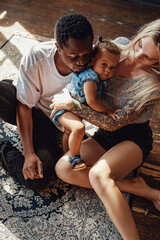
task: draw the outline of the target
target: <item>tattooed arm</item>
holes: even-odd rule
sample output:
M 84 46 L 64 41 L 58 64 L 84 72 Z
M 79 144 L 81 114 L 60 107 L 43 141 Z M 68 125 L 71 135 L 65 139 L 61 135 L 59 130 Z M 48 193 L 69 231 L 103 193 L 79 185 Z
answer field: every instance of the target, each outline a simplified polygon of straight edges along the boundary
M 121 111 L 116 114 L 119 116 L 119 120 L 118 118 L 114 119 L 110 116 L 109 115 L 104 113 L 100 113 L 95 111 L 89 107 L 82 104 L 81 105 L 76 101 L 72 99 L 72 102 L 74 106 L 71 110 L 74 113 L 80 117 L 97 126 L 103 129 L 110 131 L 114 131 L 128 124 L 129 124 L 145 113 L 149 108 L 149 105 L 141 108 L 139 111 L 136 111 L 132 104 L 127 103 L 122 109 L 121 107 Z
M 80 117 L 97 126 L 103 129 L 110 131 L 114 131 L 128 124 L 129 124 L 141 116 L 148 110 L 150 105 L 145 106 L 143 107 L 138 111 L 136 111 L 132 104 L 127 103 L 124 107 L 120 109 L 122 110 L 116 114 L 120 117 L 119 118 L 113 119 L 109 114 L 97 112 L 85 105 L 81 104 L 76 100 L 72 98 L 71 97 L 68 91 L 65 91 L 65 95 L 63 100 L 62 96 L 58 96 L 54 97 L 54 98 L 51 105 L 52 110 L 51 117 L 52 118 L 57 111 L 62 109 L 66 109 L 70 110 L 74 113 Z

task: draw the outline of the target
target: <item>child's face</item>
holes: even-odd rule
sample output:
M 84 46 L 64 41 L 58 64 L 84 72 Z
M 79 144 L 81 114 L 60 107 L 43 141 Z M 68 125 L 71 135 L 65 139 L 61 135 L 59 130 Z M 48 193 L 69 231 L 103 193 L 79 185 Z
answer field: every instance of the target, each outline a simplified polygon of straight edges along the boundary
M 92 62 L 92 66 L 94 70 L 99 76 L 99 77 L 101 80 L 105 80 L 111 78 L 114 74 L 117 66 L 119 62 L 120 55 L 119 54 L 117 55 L 110 53 L 108 50 L 104 49 L 99 49 L 101 50 L 97 53 Z

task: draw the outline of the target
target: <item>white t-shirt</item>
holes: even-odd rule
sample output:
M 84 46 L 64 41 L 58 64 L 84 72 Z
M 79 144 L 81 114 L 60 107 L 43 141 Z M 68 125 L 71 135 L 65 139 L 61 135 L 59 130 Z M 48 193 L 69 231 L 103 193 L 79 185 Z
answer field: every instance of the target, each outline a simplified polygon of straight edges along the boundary
M 64 76 L 60 75 L 55 65 L 54 56 L 57 49 L 53 41 L 48 41 L 50 42 L 45 42 L 39 43 L 33 46 L 26 55 L 22 58 L 20 66 L 18 81 L 16 86 L 17 90 L 17 99 L 21 102 L 26 105 L 30 108 L 35 107 L 41 109 L 49 117 L 51 112 L 50 105 L 52 102 L 53 96 L 61 91 L 72 79 L 73 73 L 68 74 L 70 75 Z

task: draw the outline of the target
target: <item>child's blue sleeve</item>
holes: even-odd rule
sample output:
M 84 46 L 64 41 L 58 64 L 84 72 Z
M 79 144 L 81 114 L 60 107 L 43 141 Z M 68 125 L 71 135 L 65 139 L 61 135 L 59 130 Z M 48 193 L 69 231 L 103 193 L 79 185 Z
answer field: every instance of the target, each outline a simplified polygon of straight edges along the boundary
M 98 85 L 99 81 L 99 78 L 96 72 L 92 69 L 90 69 L 86 70 L 86 71 L 82 73 L 81 80 L 83 84 L 86 82 L 90 82 L 88 81 L 92 82 L 96 82 Z

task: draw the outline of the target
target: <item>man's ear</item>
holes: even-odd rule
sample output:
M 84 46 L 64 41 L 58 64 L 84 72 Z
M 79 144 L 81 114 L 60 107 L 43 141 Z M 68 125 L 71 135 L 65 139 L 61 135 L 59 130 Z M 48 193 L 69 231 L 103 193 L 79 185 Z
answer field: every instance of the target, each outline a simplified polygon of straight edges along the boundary
M 57 43 L 57 41 L 55 44 L 57 48 L 58 53 L 61 54 L 62 51 L 60 47 Z
M 90 62 L 90 66 L 93 66 L 94 60 L 94 58 L 92 57 Z

